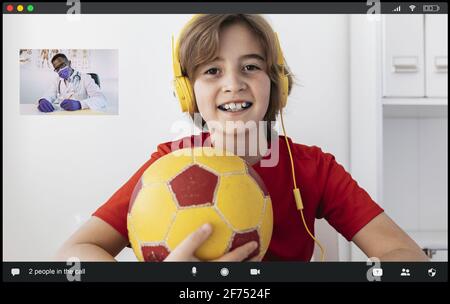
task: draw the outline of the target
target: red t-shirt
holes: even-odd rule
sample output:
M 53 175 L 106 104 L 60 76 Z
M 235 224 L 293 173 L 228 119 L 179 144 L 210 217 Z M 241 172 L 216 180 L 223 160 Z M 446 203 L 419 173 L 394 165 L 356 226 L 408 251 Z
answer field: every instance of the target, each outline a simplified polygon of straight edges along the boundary
M 293 155 L 297 184 L 300 190 L 304 207 L 303 211 L 308 228 L 314 233 L 314 222 L 316 218 L 324 218 L 341 234 L 350 241 L 356 233 L 375 217 L 384 211 L 379 205 L 374 202 L 366 191 L 362 189 L 346 170 L 335 161 L 334 155 L 323 152 L 319 147 L 294 144 L 289 140 Z M 305 229 L 292 192 L 293 186 L 290 161 L 284 136 L 279 136 L 279 160 L 277 165 L 273 167 L 261 166 L 261 161 L 251 166 L 262 178 L 271 197 L 274 218 L 273 232 L 269 247 L 263 261 L 310 261 L 314 247 L 314 242 Z M 135 186 L 146 169 L 159 158 L 171 152 L 172 142 L 168 142 L 158 145 L 157 151 L 153 153 L 148 161 L 104 204 L 92 214 L 107 222 L 128 240 L 127 223 L 127 214 L 130 199 Z M 183 142 L 187 139 L 192 147 L 203 142 L 210 137 L 208 133 L 202 133 L 199 137 L 194 136 L 177 141 L 176 145 L 180 149 L 184 147 Z M 267 155 L 262 159 L 268 159 L 271 155 Z

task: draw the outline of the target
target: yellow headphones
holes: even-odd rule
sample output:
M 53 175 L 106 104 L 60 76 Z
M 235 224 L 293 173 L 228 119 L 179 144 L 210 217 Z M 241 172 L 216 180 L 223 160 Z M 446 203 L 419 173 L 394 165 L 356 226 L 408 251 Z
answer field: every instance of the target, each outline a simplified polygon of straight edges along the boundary
M 325 250 L 321 244 L 310 231 L 306 223 L 303 213 L 303 205 L 300 191 L 297 186 L 293 158 L 289 142 L 286 133 L 282 114 L 282 110 L 287 104 L 287 99 L 289 91 L 289 79 L 285 69 L 285 65 L 284 58 L 278 36 L 275 32 L 275 35 L 278 55 L 277 58 L 277 63 L 281 68 L 279 75 L 279 81 L 281 88 L 281 105 L 280 114 L 282 127 L 290 159 L 292 177 L 294 186 L 293 193 L 297 208 L 300 212 L 304 226 L 309 235 L 319 247 L 321 251 L 321 259 L 324 260 L 325 254 Z M 183 74 L 179 57 L 179 41 L 177 41 L 174 47 L 174 39 L 172 35 L 172 54 L 174 78 L 174 89 L 181 106 L 182 112 L 194 113 L 194 105 L 195 101 L 194 96 L 193 89 L 188 77 Z M 202 14 L 198 14 L 193 16 L 183 28 L 181 33 L 198 17 Z

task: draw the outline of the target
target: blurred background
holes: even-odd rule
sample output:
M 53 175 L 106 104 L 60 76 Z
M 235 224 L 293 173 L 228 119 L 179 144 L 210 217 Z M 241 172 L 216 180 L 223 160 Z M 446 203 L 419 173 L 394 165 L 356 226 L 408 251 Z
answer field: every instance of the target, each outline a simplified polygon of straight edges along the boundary
M 12 15 L 4 15 L 3 62 L 3 155 L 3 261 L 32 261 L 51 260 L 58 247 L 148 159 L 158 144 L 198 132 L 181 112 L 172 90 L 171 36 L 178 33 L 191 15 L 83 15 L 77 20 L 70 20 L 64 15 Z M 285 121 L 288 134 L 295 142 L 318 146 L 335 157 L 402 228 L 406 230 L 434 260 L 447 260 L 448 187 L 447 156 L 447 15 L 403 15 L 375 16 L 365 15 L 265 15 L 278 33 L 286 60 L 297 80 L 286 109 Z M 21 68 L 18 58 L 20 49 L 42 49 L 51 47 L 70 49 L 118 49 L 118 91 L 119 115 L 62 117 L 20 116 L 18 102 L 30 102 L 34 97 L 21 98 L 32 92 L 22 92 L 20 86 Z M 319 239 L 326 245 L 328 261 L 355 261 L 367 259 L 362 252 L 342 238 L 324 219 L 319 219 L 315 228 Z M 128 247 L 117 258 L 123 261 L 136 260 Z

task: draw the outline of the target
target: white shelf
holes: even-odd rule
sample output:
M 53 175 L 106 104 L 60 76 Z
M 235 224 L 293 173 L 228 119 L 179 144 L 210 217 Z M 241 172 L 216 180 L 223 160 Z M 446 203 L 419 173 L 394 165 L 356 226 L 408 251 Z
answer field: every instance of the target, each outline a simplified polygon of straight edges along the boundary
M 381 99 L 383 105 L 388 105 L 409 106 L 447 106 L 448 104 L 448 99 L 446 98 L 387 98 L 385 97 Z
M 383 117 L 388 118 L 448 118 L 448 98 L 382 98 L 381 101 L 383 108 Z
M 417 103 L 418 104 L 407 104 L 383 103 L 383 117 L 388 118 L 448 118 L 448 108 L 447 104 L 430 104 L 426 105 Z

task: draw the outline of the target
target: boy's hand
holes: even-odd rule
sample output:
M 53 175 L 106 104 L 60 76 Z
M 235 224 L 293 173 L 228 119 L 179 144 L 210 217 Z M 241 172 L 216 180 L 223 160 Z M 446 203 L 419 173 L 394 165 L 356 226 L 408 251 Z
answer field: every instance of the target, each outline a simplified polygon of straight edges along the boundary
M 208 238 L 212 232 L 212 228 L 210 224 L 205 224 L 197 230 L 192 233 L 177 246 L 174 251 L 171 252 L 164 261 L 199 261 L 199 259 L 195 256 L 195 252 Z M 258 246 L 256 242 L 252 241 L 241 246 L 237 248 L 232 251 L 227 253 L 218 259 L 213 261 L 223 261 L 227 262 L 234 261 L 242 261 L 246 259 Z M 248 261 L 259 261 L 260 259 L 256 256 Z

